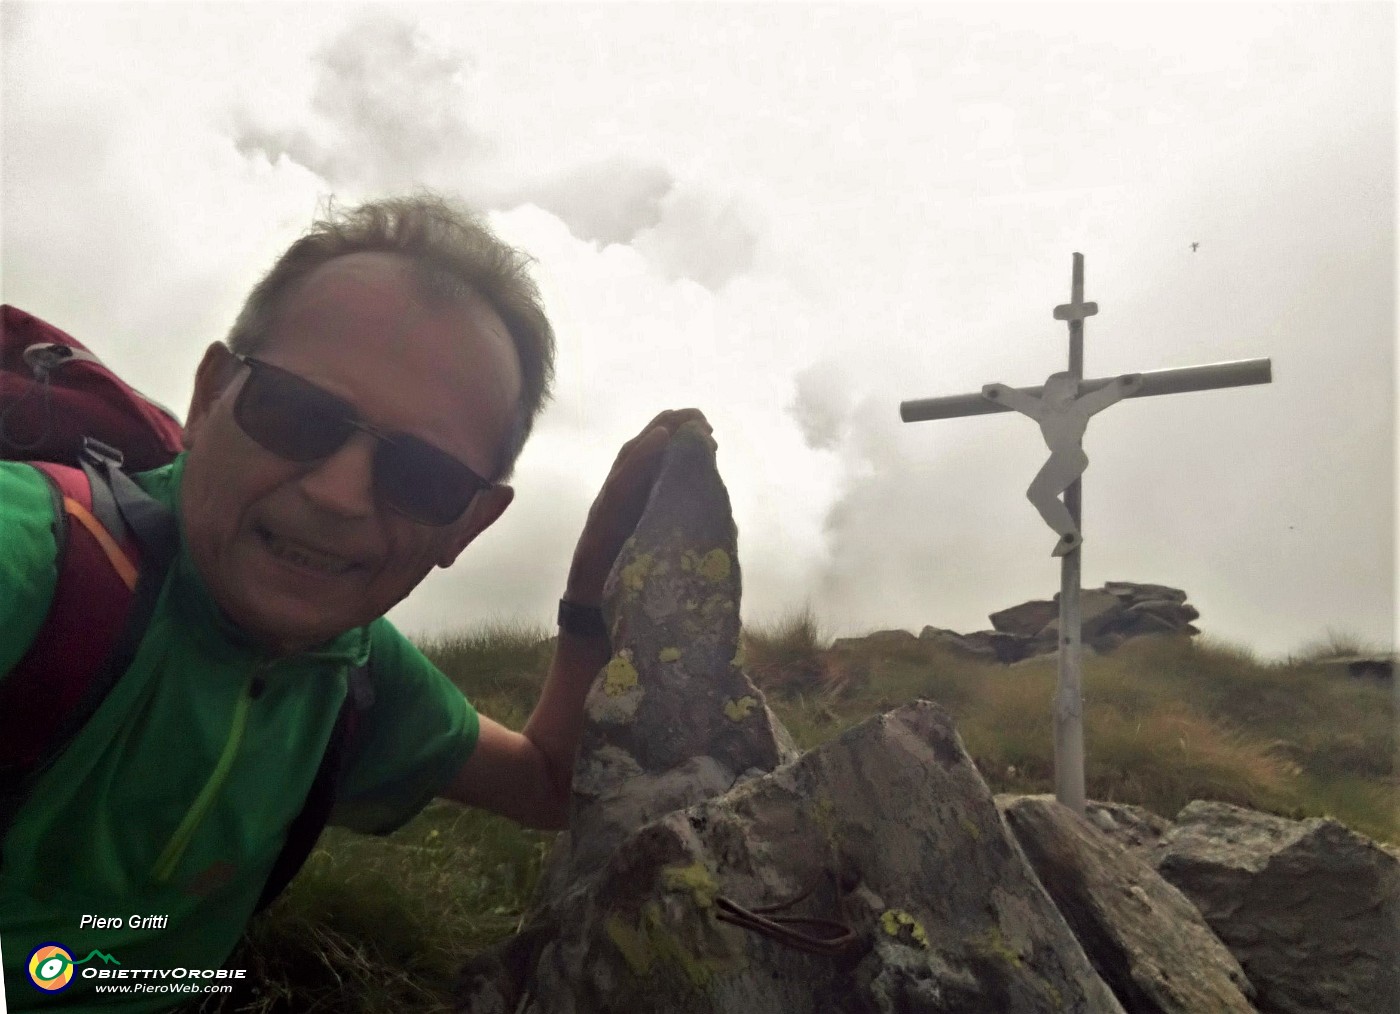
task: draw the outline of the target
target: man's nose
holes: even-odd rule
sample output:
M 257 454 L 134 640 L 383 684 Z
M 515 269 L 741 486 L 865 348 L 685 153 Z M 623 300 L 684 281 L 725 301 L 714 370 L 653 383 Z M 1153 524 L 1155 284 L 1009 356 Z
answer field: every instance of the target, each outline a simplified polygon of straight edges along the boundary
M 311 467 L 299 480 L 299 486 L 308 499 L 326 511 L 348 518 L 368 517 L 374 513 L 373 464 L 378 442 L 369 432 L 357 431 L 329 457 Z

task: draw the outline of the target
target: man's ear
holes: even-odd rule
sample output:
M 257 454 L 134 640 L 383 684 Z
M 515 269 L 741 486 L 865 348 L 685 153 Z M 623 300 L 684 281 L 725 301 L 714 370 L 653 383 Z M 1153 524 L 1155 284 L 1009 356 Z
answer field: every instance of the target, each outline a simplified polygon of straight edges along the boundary
M 501 483 L 479 493 L 475 498 L 462 519 L 457 524 L 461 527 L 452 542 L 447 546 L 437 560 L 437 566 L 443 568 L 451 566 L 459 554 L 478 536 L 500 517 L 513 500 L 515 491 L 510 485 Z
M 227 347 L 219 342 L 214 342 L 207 348 L 196 374 L 195 386 L 183 431 L 183 442 L 186 449 L 191 448 L 199 431 L 219 397 L 227 386 L 233 375 L 232 365 L 236 363 Z

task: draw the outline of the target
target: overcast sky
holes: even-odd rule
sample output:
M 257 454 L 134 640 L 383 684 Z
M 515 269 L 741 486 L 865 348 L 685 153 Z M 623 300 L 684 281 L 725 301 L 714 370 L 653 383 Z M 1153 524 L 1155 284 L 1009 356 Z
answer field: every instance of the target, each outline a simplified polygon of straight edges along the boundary
M 585 512 L 619 445 L 663 406 L 700 405 L 713 422 L 739 530 L 746 621 L 769 621 L 808 603 L 832 636 L 885 627 L 986 629 L 988 612 L 1059 590 L 1054 538 L 1023 494 L 1048 452 L 1034 423 L 1012 414 L 904 425 L 901 400 L 977 391 L 987 382 L 1034 386 L 1067 363 L 1066 329 L 1050 313 L 1068 299 L 1072 251 L 1086 254 L 1086 376 L 1271 356 L 1272 385 L 1123 401 L 1093 419 L 1086 438 L 1084 586 L 1129 579 L 1185 588 L 1207 634 L 1278 657 L 1335 632 L 1390 646 L 1395 632 L 1395 5 L 647 5 L 3 4 L 3 298 L 78 335 L 148 394 L 184 409 L 202 348 L 225 334 L 247 290 L 331 194 L 345 203 L 426 184 L 481 206 L 500 235 L 530 252 L 559 338 L 557 391 L 518 467 L 516 504 L 450 571 L 438 571 L 391 615 L 408 632 L 441 632 L 493 618 L 549 622 Z

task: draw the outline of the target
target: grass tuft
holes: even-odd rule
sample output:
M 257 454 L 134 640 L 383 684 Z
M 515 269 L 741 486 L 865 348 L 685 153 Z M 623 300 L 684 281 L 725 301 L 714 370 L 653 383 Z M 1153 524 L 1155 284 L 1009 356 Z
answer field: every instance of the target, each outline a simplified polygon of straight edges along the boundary
M 744 626 L 741 634 L 744 668 L 759 689 L 790 695 L 816 692 L 824 688 L 830 673 L 824 658 L 825 637 L 810 606 L 806 606 L 770 623 Z

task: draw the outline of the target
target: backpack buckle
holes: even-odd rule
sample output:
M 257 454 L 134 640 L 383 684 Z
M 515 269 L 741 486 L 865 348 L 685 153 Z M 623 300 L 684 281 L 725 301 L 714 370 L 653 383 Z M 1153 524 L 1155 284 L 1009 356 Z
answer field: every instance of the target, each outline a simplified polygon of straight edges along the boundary
M 23 360 L 38 380 L 46 380 L 48 372 L 71 358 L 73 350 L 69 347 L 54 343 L 41 343 L 27 346 L 22 353 Z
M 80 459 L 92 465 L 120 469 L 124 462 L 124 455 L 120 450 L 90 436 L 83 436 L 82 445 L 79 455 Z

